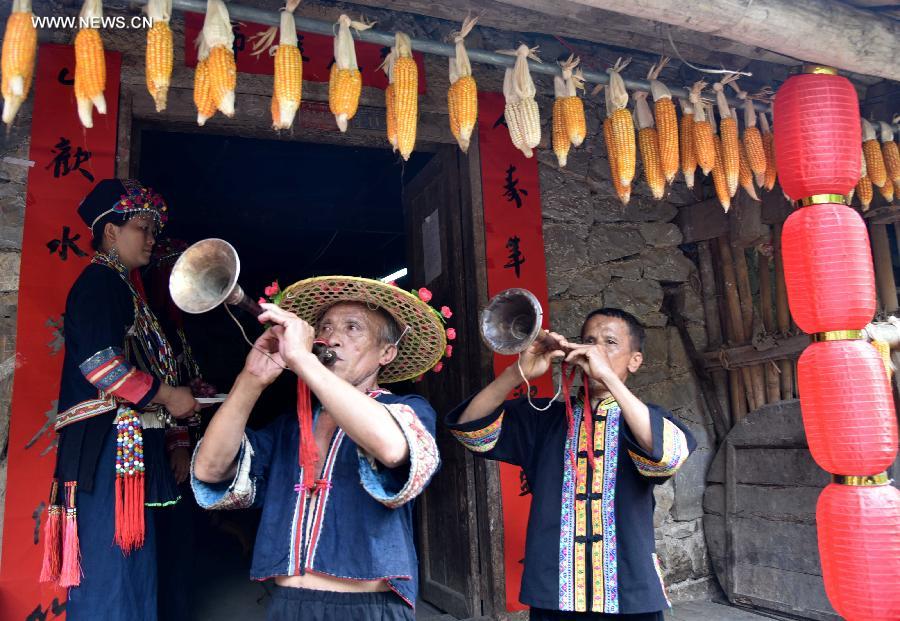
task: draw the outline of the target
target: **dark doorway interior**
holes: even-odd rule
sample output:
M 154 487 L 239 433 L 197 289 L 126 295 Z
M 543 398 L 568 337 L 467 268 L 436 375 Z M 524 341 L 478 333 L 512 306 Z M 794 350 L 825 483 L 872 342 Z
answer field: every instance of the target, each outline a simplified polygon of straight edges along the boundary
M 404 183 L 413 178 L 433 156 L 418 152 L 405 164 L 390 150 L 262 140 L 204 134 L 176 133 L 145 129 L 139 133 L 135 167 L 139 178 L 165 196 L 171 211 L 165 237 L 191 243 L 211 236 L 225 239 L 235 247 L 241 259 L 240 285 L 255 299 L 276 278 L 283 286 L 310 276 L 337 274 L 381 278 L 408 266 L 403 197 Z M 192 524 L 185 525 L 182 536 L 193 544 L 194 560 L 187 583 L 193 597 L 193 619 L 263 619 L 267 594 L 264 584 L 251 584 L 247 578 L 258 516 L 253 512 L 204 512 L 193 505 Z M 249 350 L 233 320 L 220 308 L 204 315 L 184 317 L 184 328 L 205 380 L 227 393 Z M 250 425 L 259 428 L 294 405 L 294 378 L 285 374 L 264 396 L 251 417 Z M 236 313 L 251 340 L 262 332 L 255 319 Z M 409 289 L 408 277 L 397 279 L 400 286 Z M 391 386 L 395 392 L 404 392 L 409 386 Z M 204 410 L 204 421 L 208 422 L 213 410 Z

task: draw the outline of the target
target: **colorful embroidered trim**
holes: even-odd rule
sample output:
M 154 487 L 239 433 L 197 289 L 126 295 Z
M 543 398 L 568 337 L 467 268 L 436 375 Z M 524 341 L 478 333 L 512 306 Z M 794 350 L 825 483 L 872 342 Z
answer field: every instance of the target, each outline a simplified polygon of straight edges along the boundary
M 254 504 L 256 491 L 256 482 L 250 475 L 252 461 L 255 454 L 246 434 L 242 438 L 241 446 L 239 451 L 236 472 L 234 478 L 224 493 L 216 493 L 195 477 L 195 461 L 202 439 L 198 443 L 193 453 L 191 467 L 191 486 L 198 503 L 203 508 L 210 510 L 230 510 L 250 508 Z
M 559 576 L 559 611 L 574 611 L 574 558 L 575 520 L 576 466 L 570 456 L 577 452 L 578 437 L 573 430 L 581 428 L 582 409 L 579 405 L 573 412 L 573 423 L 568 428 L 567 437 L 563 452 L 563 476 L 560 521 Z
M 115 398 L 111 396 L 107 396 L 102 399 L 94 399 L 81 402 L 73 406 L 61 413 L 57 414 L 55 425 L 55 430 L 58 431 L 66 426 L 116 409 L 117 405 Z
M 126 361 L 122 349 L 111 347 L 98 352 L 82 363 L 79 367 L 86 379 L 104 393 L 113 395 L 131 403 L 137 403 L 146 396 L 148 391 L 152 388 L 153 380 L 149 375 L 140 371 Z
M 468 449 L 474 452 L 481 453 L 489 451 L 493 449 L 499 439 L 504 413 L 501 412 L 498 418 L 484 428 L 472 431 L 467 431 L 451 430 L 451 434 Z
M 604 546 L 602 559 L 603 565 L 602 575 L 605 593 L 602 610 L 593 611 L 609 614 L 619 614 L 618 585 L 617 541 L 615 510 L 615 497 L 617 474 L 620 428 L 621 410 L 614 401 L 604 405 L 606 412 L 604 452 L 604 466 L 602 500 L 602 521 Z
M 144 486 L 145 472 L 143 430 L 137 412 L 130 408 L 120 408 L 115 421 L 117 432 L 115 499 L 115 542 L 126 555 L 132 551 L 143 546 L 145 533 L 144 508 Z
M 122 179 L 121 181 L 126 191 L 113 206 L 96 217 L 89 228 L 93 228 L 104 216 L 113 213 L 133 217 L 139 215 L 149 215 L 153 217 L 159 229 L 164 227 L 168 219 L 168 207 L 160 195 L 152 189 L 144 186 L 134 179 Z
M 630 450 L 629 455 L 641 474 L 650 477 L 668 477 L 674 475 L 688 456 L 688 446 L 685 434 L 671 421 L 663 419 L 663 455 L 659 461 L 650 460 Z

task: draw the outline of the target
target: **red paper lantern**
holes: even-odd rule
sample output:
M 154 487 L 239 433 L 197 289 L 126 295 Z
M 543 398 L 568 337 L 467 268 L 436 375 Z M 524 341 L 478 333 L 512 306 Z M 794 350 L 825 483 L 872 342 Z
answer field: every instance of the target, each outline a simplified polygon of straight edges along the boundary
M 806 74 L 789 77 L 777 92 L 774 104 L 774 139 L 779 180 L 785 193 L 795 200 L 822 194 L 846 195 L 856 184 L 860 176 L 861 138 L 860 114 L 857 93 L 848 79 L 836 75 Z
M 832 483 L 825 488 L 819 498 L 817 506 L 817 522 L 820 557 L 827 596 L 837 612 L 848 621 L 897 621 L 900 617 L 900 522 L 900 491 L 890 485 L 866 486 L 841 485 Z
M 881 356 L 872 345 L 863 341 L 829 341 L 811 344 L 802 354 L 798 363 L 798 383 L 803 421 L 810 450 L 816 462 L 824 469 L 834 474 L 851 475 L 870 475 L 885 471 L 893 462 L 897 454 L 898 432 L 890 385 Z
M 807 333 L 863 328 L 873 318 L 876 308 L 876 297 L 873 264 L 866 226 L 858 213 L 846 206 L 834 204 L 820 204 L 801 208 L 790 215 L 783 227 L 782 246 L 785 279 L 791 312 L 798 326 Z

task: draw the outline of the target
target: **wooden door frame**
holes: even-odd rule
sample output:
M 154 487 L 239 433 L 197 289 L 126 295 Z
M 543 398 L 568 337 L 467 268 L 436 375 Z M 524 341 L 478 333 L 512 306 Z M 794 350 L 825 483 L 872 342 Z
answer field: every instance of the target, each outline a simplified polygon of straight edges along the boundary
M 192 99 L 187 89 L 170 89 L 169 108 L 163 116 L 156 113 L 143 84 L 122 83 L 120 93 L 116 161 L 116 175 L 123 178 L 136 175 L 139 169 L 141 134 L 145 129 L 186 133 L 225 135 L 271 140 L 284 140 L 341 146 L 384 147 L 384 108 L 375 106 L 360 106 L 360 115 L 368 119 L 365 127 L 355 127 L 345 134 L 326 130 L 301 131 L 275 134 L 268 125 L 268 98 L 257 95 L 238 93 L 238 106 L 250 102 L 266 112 L 257 117 L 261 122 L 255 125 L 241 124 L 237 130 L 229 130 L 229 120 L 213 118 L 205 128 L 198 127 L 193 119 Z M 475 484 L 476 540 L 471 544 L 476 548 L 480 575 L 481 614 L 503 620 L 511 617 L 506 611 L 503 529 L 499 468 L 498 463 L 466 455 L 467 478 Z M 472 308 L 484 309 L 488 300 L 483 201 L 479 142 L 476 130 L 466 157 L 470 209 L 462 211 L 461 225 L 466 271 L 466 296 Z M 433 152 L 448 148 L 457 148 L 446 122 L 446 115 L 425 115 L 427 120 L 415 147 L 419 151 Z M 493 355 L 483 344 L 476 359 L 468 361 L 471 369 L 469 375 L 471 386 L 484 386 L 493 376 Z M 469 327 L 478 320 L 476 316 L 467 319 Z M 313 105 L 323 106 L 323 102 L 313 100 Z M 175 118 L 169 121 L 170 110 Z

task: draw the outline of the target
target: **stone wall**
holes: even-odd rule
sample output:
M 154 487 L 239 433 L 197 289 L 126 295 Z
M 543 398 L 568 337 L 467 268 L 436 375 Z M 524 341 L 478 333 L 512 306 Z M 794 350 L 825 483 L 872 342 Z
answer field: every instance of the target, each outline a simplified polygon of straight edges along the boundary
M 622 209 L 611 186 L 605 148 L 600 140 L 601 96 L 586 97 L 589 136 L 581 148 L 572 150 L 566 170 L 560 171 L 550 150 L 538 151 L 551 314 L 554 329 L 568 335 L 577 335 L 584 314 L 600 306 L 617 306 L 635 314 L 648 327 L 644 366 L 630 382 L 640 397 L 668 408 L 689 425 L 698 441 L 698 450 L 673 480 L 657 488 L 656 539 L 671 596 L 675 601 L 702 596 L 715 589 L 702 530 L 702 498 L 706 468 L 711 458 L 712 427 L 702 404 L 678 333 L 662 311 L 663 296 L 672 294 L 698 350 L 706 345 L 696 268 L 680 248 L 681 232 L 672 222 L 679 206 L 698 201 L 683 185 L 676 184 L 665 202 L 652 201 L 644 184 L 637 184 L 629 207 Z M 8 135 L 0 135 L 0 447 L 0 508 L 5 496 L 5 463 L 14 352 L 19 257 L 25 201 L 27 168 L 3 161 L 5 156 L 27 159 L 31 99 Z M 372 9 L 308 0 L 297 11 L 314 18 L 334 20 L 341 10 L 377 19 L 381 30 L 403 29 L 416 37 L 442 39 L 459 24 Z M 105 47 L 123 52 L 122 85 L 143 85 L 143 32 L 103 32 Z M 445 58 L 426 56 L 428 93 L 419 104 L 422 111 L 444 113 L 447 82 Z M 487 49 L 509 49 L 525 38 L 522 34 L 479 28 L 468 38 L 469 46 Z M 172 23 L 176 44 L 174 85 L 190 87 L 191 73 L 182 62 L 183 24 L 177 12 Z M 608 67 L 619 53 L 599 46 L 580 44 L 579 51 L 588 67 Z M 238 109 L 241 105 L 241 93 L 269 94 L 270 77 L 239 75 Z M 537 82 L 544 127 L 544 143 L 549 137 L 552 81 L 540 77 Z M 501 70 L 475 65 L 475 76 L 481 89 L 500 91 L 502 82 Z M 41 14 L 76 14 L 76 3 L 35 0 L 35 10 Z M 544 37 L 526 41 L 541 46 L 540 56 L 550 62 L 566 51 L 558 41 Z M 70 44 L 72 32 L 41 32 L 41 40 Z M 304 85 L 304 98 L 323 99 L 326 90 L 319 85 Z M 382 92 L 364 89 L 363 102 L 381 106 Z M 639 75 L 654 58 L 636 53 L 634 75 Z M 106 14 L 115 14 L 118 3 L 113 0 L 105 3 Z M 216 118 L 209 125 L 227 128 L 229 121 Z M 242 0 L 242 4 L 272 5 L 258 0 Z

